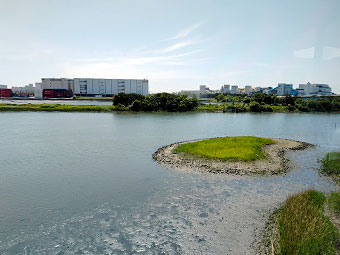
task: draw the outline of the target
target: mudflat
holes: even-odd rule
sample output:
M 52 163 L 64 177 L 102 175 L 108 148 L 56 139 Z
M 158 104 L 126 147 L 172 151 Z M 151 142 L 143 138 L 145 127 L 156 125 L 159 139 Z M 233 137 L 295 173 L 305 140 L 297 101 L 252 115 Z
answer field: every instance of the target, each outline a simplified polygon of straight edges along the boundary
M 184 153 L 174 153 L 175 148 L 180 145 L 200 141 L 199 140 L 179 142 L 159 148 L 153 155 L 153 159 L 159 163 L 168 167 L 186 170 L 202 172 L 207 172 L 217 174 L 236 174 L 234 175 L 259 174 L 270 175 L 288 172 L 289 170 L 289 160 L 285 157 L 285 153 L 289 150 L 303 150 L 314 145 L 304 142 L 279 138 L 273 138 L 274 144 L 265 145 L 261 148 L 266 156 L 266 159 L 262 159 L 251 161 L 228 161 L 216 159 L 209 159 L 191 155 Z

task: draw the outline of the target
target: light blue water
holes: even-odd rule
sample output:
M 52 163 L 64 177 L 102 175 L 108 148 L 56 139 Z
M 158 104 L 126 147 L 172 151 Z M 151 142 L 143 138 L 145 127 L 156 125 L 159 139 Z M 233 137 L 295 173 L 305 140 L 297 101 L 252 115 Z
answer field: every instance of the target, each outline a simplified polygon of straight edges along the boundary
M 284 200 L 288 194 L 310 188 L 314 188 L 327 192 L 336 188 L 332 181 L 319 175 L 316 170 L 319 166 L 318 159 L 323 157 L 328 151 L 340 151 L 340 115 L 332 114 L 256 114 L 168 113 L 112 113 L 28 113 L 0 113 L 0 254 L 195 254 L 251 254 L 251 245 L 254 236 L 264 224 L 264 217 Z M 289 153 L 295 168 L 288 175 L 268 177 L 235 177 L 215 175 L 205 175 L 164 168 L 152 160 L 152 153 L 162 146 L 178 141 L 232 135 L 250 135 L 289 138 L 308 142 L 319 145 L 314 149 Z

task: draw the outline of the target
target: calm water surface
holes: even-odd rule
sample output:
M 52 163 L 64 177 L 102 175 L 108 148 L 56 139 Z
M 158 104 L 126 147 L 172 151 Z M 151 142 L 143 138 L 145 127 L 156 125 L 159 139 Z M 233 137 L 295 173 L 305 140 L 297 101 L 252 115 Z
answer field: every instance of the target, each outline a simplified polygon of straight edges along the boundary
M 252 254 L 251 244 L 263 225 L 265 217 L 291 193 L 311 188 L 327 192 L 337 189 L 329 178 L 319 176 L 316 170 L 319 166 L 318 159 L 323 157 L 328 151 L 340 150 L 340 115 L 332 114 L 240 114 L 168 113 L 145 114 L 117 113 L 0 113 L 0 254 Z M 191 173 L 178 170 L 167 169 L 154 162 L 151 156 L 159 147 L 178 141 L 210 137 L 236 135 L 250 135 L 296 139 L 316 144 L 316 148 L 287 154 L 295 165 L 288 175 L 269 177 L 236 177 Z

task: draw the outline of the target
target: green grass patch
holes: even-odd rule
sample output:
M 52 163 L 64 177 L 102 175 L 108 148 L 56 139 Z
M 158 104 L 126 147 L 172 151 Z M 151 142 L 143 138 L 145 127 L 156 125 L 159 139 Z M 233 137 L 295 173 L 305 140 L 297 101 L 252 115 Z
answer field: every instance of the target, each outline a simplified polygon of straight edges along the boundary
M 328 200 L 328 206 L 331 211 L 339 215 L 340 215 L 340 193 L 338 192 L 333 192 L 329 195 Z
M 191 155 L 202 157 L 210 159 L 216 159 L 234 161 L 251 161 L 259 159 L 265 159 L 266 155 L 263 153 L 262 148 L 265 145 L 272 144 L 276 143 L 272 139 L 255 137 L 249 136 L 243 137 L 232 137 L 216 138 L 189 143 L 183 144 L 178 146 L 174 151 L 174 153 L 185 153 Z
M 128 110 L 128 108 L 119 106 L 103 105 L 105 106 L 93 105 L 72 105 L 50 104 L 0 104 L 0 112 L 17 111 L 15 112 L 30 111 L 38 111 L 51 112 L 55 111 L 62 112 L 105 112 L 120 111 L 124 111 Z
M 334 174 L 339 175 L 340 173 L 340 152 L 329 152 L 331 153 L 327 153 L 325 157 L 322 161 L 322 165 L 321 168 L 322 172 L 323 172 L 330 175 Z
M 223 104 L 200 104 L 196 109 L 195 107 L 195 111 L 204 112 L 223 112 L 225 109 L 225 105 Z
M 278 222 L 278 226 L 280 238 L 279 242 L 280 246 L 280 254 L 308 254 L 312 255 L 321 254 L 336 254 L 336 248 L 339 241 L 339 233 L 336 227 L 331 222 L 328 217 L 323 214 L 323 207 L 325 200 L 325 196 L 320 192 L 313 190 L 308 190 L 308 191 L 298 194 L 289 197 L 284 204 L 280 213 L 280 217 Z
M 289 112 L 288 106 L 282 106 L 272 105 L 273 112 Z

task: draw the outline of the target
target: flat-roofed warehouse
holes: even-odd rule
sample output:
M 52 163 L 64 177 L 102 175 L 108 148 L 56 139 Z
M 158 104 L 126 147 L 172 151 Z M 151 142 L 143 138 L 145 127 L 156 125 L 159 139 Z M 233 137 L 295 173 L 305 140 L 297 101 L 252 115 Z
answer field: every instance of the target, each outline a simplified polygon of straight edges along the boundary
M 146 96 L 149 94 L 148 84 L 148 80 L 144 79 L 143 80 L 131 79 L 104 79 L 82 78 L 74 78 L 74 94 L 78 96 L 94 96 L 98 95 L 105 96 L 110 96 L 115 95 L 119 93 L 133 93 L 140 94 Z

